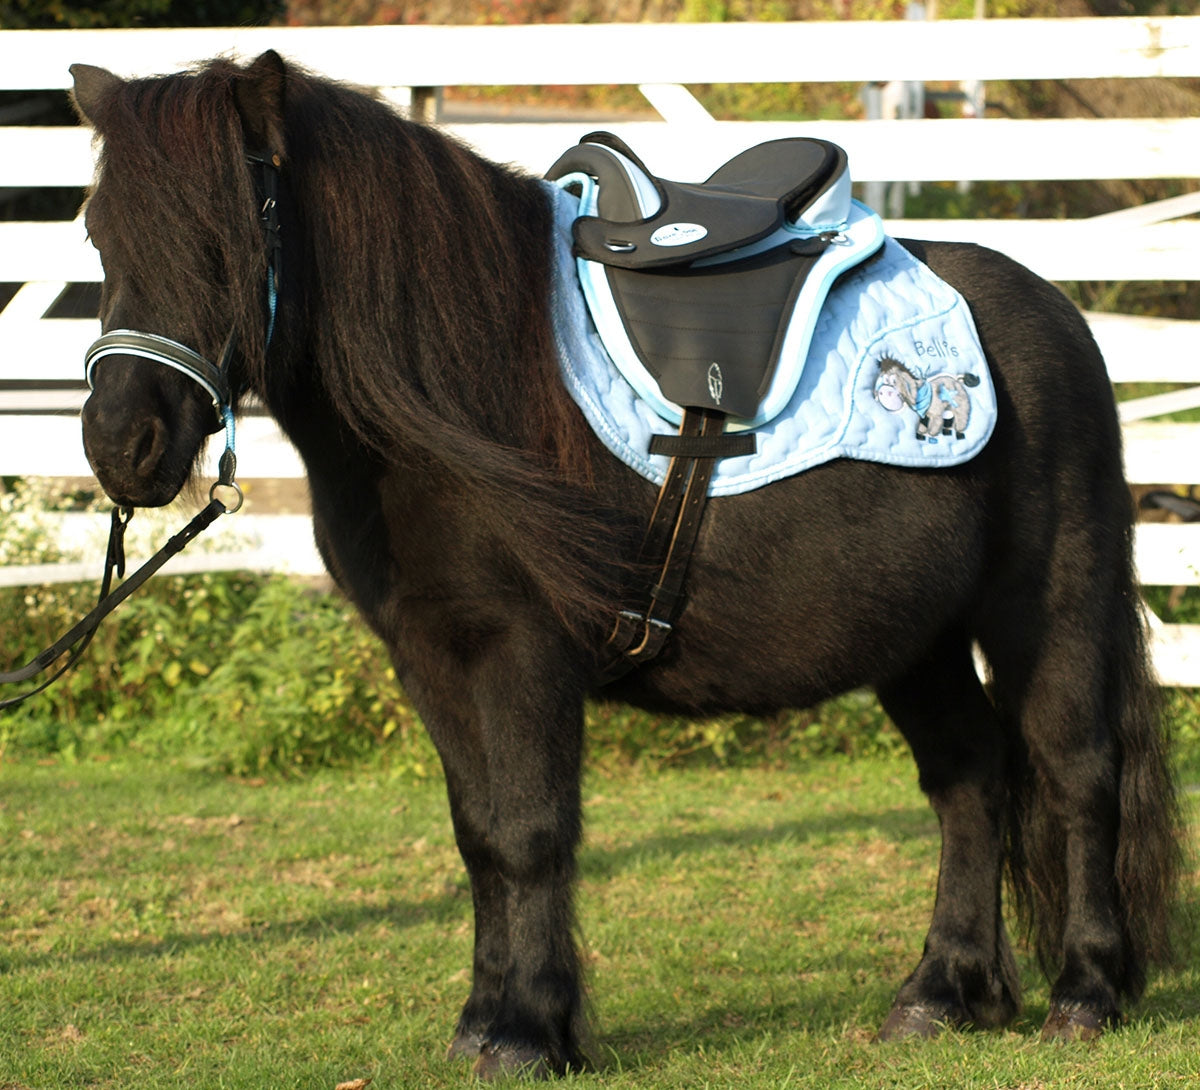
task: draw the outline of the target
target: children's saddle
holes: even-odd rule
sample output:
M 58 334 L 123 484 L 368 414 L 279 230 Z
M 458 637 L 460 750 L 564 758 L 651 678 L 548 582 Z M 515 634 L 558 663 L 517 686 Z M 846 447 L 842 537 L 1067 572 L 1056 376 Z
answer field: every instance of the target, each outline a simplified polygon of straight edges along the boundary
M 852 202 L 846 153 L 838 146 L 818 139 L 788 138 L 764 143 L 737 154 L 703 183 L 680 183 L 656 177 L 617 136 L 595 132 L 558 159 L 546 177 L 581 193 L 580 215 L 572 229 L 581 282 L 593 320 L 613 359 L 634 387 L 667 421 L 678 423 L 687 407 L 706 408 L 729 418 L 731 428 L 744 430 L 765 422 L 786 405 L 802 370 L 813 325 L 832 280 L 879 248 L 884 237 L 877 217 Z
M 737 154 L 702 183 L 683 183 L 655 177 L 619 137 L 601 131 L 587 136 L 553 165 L 546 178 L 580 196 L 580 213 L 572 229 L 580 285 L 607 352 L 635 390 L 665 422 L 679 425 L 677 434 L 654 435 L 648 452 L 672 458 L 638 561 L 651 575 L 649 585 L 635 590 L 619 614 L 601 670 L 602 680 L 613 680 L 660 651 L 683 605 L 683 582 L 716 459 L 754 453 L 753 429 L 773 418 L 788 404 L 799 380 L 821 304 L 838 275 L 874 254 L 884 242 L 879 217 L 851 199 L 847 155 L 837 144 L 809 138 L 786 138 L 761 144 Z

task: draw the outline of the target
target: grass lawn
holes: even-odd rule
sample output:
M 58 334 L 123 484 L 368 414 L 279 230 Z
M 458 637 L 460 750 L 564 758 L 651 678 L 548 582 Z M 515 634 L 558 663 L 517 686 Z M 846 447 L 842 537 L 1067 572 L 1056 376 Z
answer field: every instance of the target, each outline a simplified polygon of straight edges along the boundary
M 468 987 L 470 900 L 453 844 L 440 782 L 410 783 L 374 770 L 323 772 L 296 781 L 236 781 L 162 764 L 116 762 L 108 764 L 0 765 L 0 1090 L 79 1088 L 319 1088 L 370 1078 L 372 1089 L 461 1086 L 471 1081 L 467 1068 L 440 1059 Z M 904 976 L 916 964 L 931 905 L 937 853 L 936 827 L 907 760 L 816 760 L 797 770 L 684 771 L 590 778 L 579 904 L 594 1009 L 596 1070 L 566 1081 L 606 1087 L 913 1087 L 1002 1088 L 1190 1086 L 1200 1084 L 1200 947 L 1188 936 L 1182 971 L 1156 980 L 1127 1026 L 1092 1045 L 1041 1045 L 1036 1032 L 1047 1006 L 1046 987 L 1025 953 L 1026 1014 L 1008 1031 L 885 1046 L 869 1041 Z M 1200 818 L 1200 793 L 1187 795 L 1194 831 Z M 1188 899 L 1200 897 L 1193 871 Z

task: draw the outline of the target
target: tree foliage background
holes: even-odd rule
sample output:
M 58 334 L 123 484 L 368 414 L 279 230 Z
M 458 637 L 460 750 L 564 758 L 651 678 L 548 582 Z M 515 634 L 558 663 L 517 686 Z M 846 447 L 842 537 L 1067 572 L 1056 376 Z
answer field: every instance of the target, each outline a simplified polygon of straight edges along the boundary
M 286 8 L 286 0 L 95 0 L 91 3 L 72 3 L 61 0 L 0 0 L 0 29 L 83 29 L 123 27 L 234 26 L 266 23 L 282 15 Z

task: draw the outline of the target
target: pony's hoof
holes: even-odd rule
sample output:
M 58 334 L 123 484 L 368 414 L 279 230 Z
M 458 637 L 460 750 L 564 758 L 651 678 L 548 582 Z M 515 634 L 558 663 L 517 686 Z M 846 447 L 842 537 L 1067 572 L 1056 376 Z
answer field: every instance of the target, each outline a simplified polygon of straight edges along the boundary
M 479 1056 L 487 1040 L 481 1032 L 461 1031 L 456 1034 L 446 1053 L 446 1060 L 451 1061 L 462 1059 L 473 1060 Z
M 475 1076 L 485 1081 L 513 1077 L 537 1080 L 546 1080 L 558 1073 L 551 1065 L 545 1053 L 532 1046 L 485 1044 L 480 1050 L 473 1069 Z
M 1080 1004 L 1063 1004 L 1053 1003 L 1040 1035 L 1043 1041 L 1091 1041 L 1100 1037 L 1106 1030 L 1119 1022 L 1120 1016 L 1114 1013 L 1104 1014 L 1094 1008 Z
M 883 1042 L 914 1038 L 931 1038 L 939 1035 L 944 1029 L 957 1025 L 958 1021 L 949 1009 L 942 1006 L 917 1003 L 896 1003 L 892 1008 L 876 1036 L 876 1041 Z

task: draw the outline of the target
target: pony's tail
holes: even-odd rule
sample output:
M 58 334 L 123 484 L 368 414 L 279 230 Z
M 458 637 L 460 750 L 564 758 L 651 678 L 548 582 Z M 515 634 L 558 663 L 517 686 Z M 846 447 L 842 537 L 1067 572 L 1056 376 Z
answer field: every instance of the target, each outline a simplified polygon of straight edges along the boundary
M 1172 935 L 1182 863 L 1182 820 L 1163 722 L 1161 693 L 1149 665 L 1147 633 L 1130 576 L 1130 591 L 1121 597 L 1112 639 L 1106 702 L 1113 739 L 1118 808 L 1114 878 L 1126 954 L 1118 985 L 1127 1000 L 1136 1001 L 1144 989 L 1149 966 L 1168 964 L 1172 957 Z M 1021 925 L 1032 936 L 1041 967 L 1052 980 L 1063 961 L 1062 937 L 1068 906 L 1060 824 L 1053 807 L 1052 790 L 1033 769 L 1019 731 L 1010 732 L 1014 741 L 1010 783 L 1014 785 L 1009 836 L 1009 877 Z
M 1172 958 L 1172 928 L 1183 864 L 1184 826 L 1178 800 L 1178 790 L 1164 725 L 1162 694 L 1148 666 L 1146 634 L 1136 596 L 1129 597 L 1139 641 L 1138 654 L 1129 656 L 1118 682 L 1121 700 L 1116 732 L 1122 758 L 1118 783 L 1120 820 L 1116 859 L 1116 880 L 1130 962 L 1127 968 L 1126 992 L 1132 1000 L 1139 998 L 1145 985 L 1147 966 L 1168 964 Z

